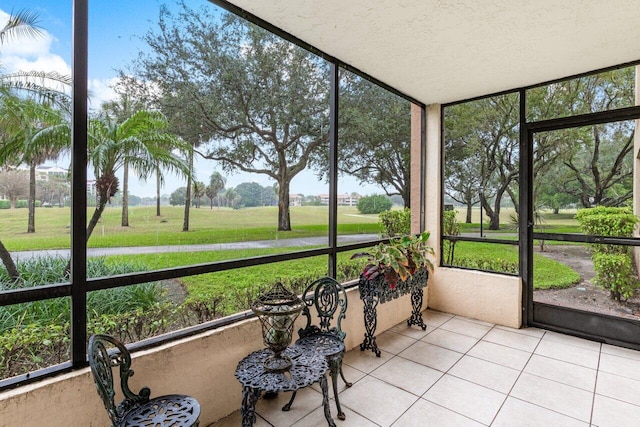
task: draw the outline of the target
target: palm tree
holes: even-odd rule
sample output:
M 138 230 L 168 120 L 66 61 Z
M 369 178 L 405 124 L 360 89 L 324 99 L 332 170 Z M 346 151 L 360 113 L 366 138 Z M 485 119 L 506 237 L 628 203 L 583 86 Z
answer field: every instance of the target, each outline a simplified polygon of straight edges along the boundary
M 29 99 L 22 99 L 15 97 L 7 97 L 0 105 L 0 126 L 5 129 L 5 136 L 0 142 L 0 163 L 5 164 L 12 163 L 16 165 L 25 164 L 29 166 L 28 226 L 27 233 L 35 233 L 36 172 L 36 167 L 46 161 L 58 158 L 59 154 L 70 146 L 70 125 L 61 112 L 54 109 L 47 104 L 41 104 Z
M 134 100 L 127 92 L 120 91 L 118 100 L 109 101 L 102 104 L 102 110 L 118 122 L 123 122 L 134 114 L 135 111 L 145 109 L 141 102 Z M 124 227 L 129 227 L 128 214 L 128 204 L 129 196 L 128 192 L 129 174 L 129 167 L 128 160 L 125 158 L 123 166 L 122 195 L 122 203 L 121 226 Z
M 195 200 L 196 208 L 200 208 L 201 198 L 205 195 L 206 187 L 204 183 L 200 181 L 193 181 L 192 186 L 192 188 L 193 196 Z
M 16 73 L 4 74 L 0 73 L 0 103 L 3 104 L 18 92 L 28 93 L 42 100 L 48 100 L 57 104 L 62 107 L 69 106 L 69 98 L 64 89 L 70 85 L 72 79 L 67 76 L 62 76 L 56 73 L 36 72 L 26 72 L 20 71 Z M 39 37 L 42 33 L 41 29 L 38 24 L 38 15 L 27 10 L 21 10 L 16 13 L 11 13 L 8 20 L 0 30 L 0 46 L 12 38 L 30 37 L 32 38 Z M 0 240 L 0 257 L 12 280 L 19 280 L 19 273 L 11 256 L 4 244 Z M 58 86 L 50 87 L 45 83 L 57 82 Z M 0 133 L 2 137 L 7 137 L 5 128 Z
M 0 45 L 4 44 L 5 41 L 14 37 L 16 38 L 27 37 L 36 38 L 42 35 L 41 27 L 38 25 L 39 21 L 39 16 L 34 12 L 24 9 L 23 9 L 14 14 L 10 13 L 8 22 L 0 29 Z
M 0 98 L 4 98 L 19 92 L 26 93 L 39 100 L 48 102 L 68 111 L 70 107 L 70 97 L 66 90 L 71 86 L 72 80 L 70 76 L 60 74 L 56 72 L 32 71 L 19 71 L 12 73 L 0 73 Z M 12 39 L 25 38 L 37 38 L 43 35 L 42 28 L 38 25 L 39 17 L 37 13 L 24 9 L 15 14 L 11 13 L 8 20 L 0 30 L 0 47 Z
M 97 201 L 96 206 L 87 226 L 87 241 L 89 240 L 108 202 L 119 191 L 119 181 L 116 174 L 126 163 L 134 169 L 142 179 L 146 179 L 155 172 L 158 165 L 164 169 L 182 174 L 189 175 L 189 170 L 184 161 L 165 148 L 169 138 L 172 138 L 172 146 L 177 149 L 185 149 L 184 144 L 181 140 L 163 132 L 168 124 L 163 114 L 159 112 L 146 110 L 140 110 L 124 121 L 120 123 L 109 115 L 104 113 L 100 118 L 90 120 L 88 128 L 88 162 L 92 165 L 96 183 Z M 65 270 L 65 275 L 69 274 L 71 265 L 69 261 Z
M 218 171 L 214 171 L 210 177 L 210 182 L 206 189 L 206 195 L 210 200 L 211 210 L 213 207 L 213 201 L 217 196 L 224 188 L 226 184 L 226 180 Z
M 189 170 L 184 161 L 165 148 L 171 146 L 179 150 L 185 150 L 184 143 L 179 139 L 165 132 L 167 125 L 166 119 L 162 113 L 148 110 L 140 110 L 121 123 L 117 123 L 108 115 L 103 115 L 99 120 L 91 120 L 89 124 L 88 147 L 88 159 L 94 170 L 98 200 L 96 208 L 87 228 L 87 238 L 88 240 L 110 198 L 115 195 L 119 187 L 119 183 L 115 173 L 126 163 L 135 170 L 142 179 L 146 179 L 156 171 L 157 166 L 173 172 L 189 175 Z

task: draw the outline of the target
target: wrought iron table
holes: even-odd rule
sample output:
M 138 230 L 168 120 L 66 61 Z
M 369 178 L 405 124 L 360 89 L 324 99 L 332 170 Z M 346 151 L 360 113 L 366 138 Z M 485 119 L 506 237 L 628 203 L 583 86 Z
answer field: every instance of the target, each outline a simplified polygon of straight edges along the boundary
M 264 349 L 251 353 L 239 362 L 235 374 L 243 387 L 243 395 L 241 411 L 243 427 L 248 427 L 253 425 L 255 421 L 255 404 L 262 393 L 273 393 L 295 391 L 318 382 L 322 391 L 325 417 L 330 427 L 336 427 L 330 413 L 327 379 L 325 375 L 328 369 L 328 363 L 324 355 L 315 353 L 311 348 L 293 345 L 282 353 L 292 359 L 292 366 L 286 371 L 273 372 L 265 369 L 264 361 L 274 353 L 269 349 Z

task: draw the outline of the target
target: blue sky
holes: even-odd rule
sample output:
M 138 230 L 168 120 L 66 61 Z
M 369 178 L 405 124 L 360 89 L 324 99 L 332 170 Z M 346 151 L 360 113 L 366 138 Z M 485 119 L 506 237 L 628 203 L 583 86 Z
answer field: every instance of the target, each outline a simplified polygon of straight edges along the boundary
M 145 49 L 145 43 L 140 39 L 148 30 L 157 26 L 159 6 L 166 3 L 170 8 L 176 8 L 175 1 L 147 0 L 89 0 L 89 89 L 92 95 L 90 108 L 98 108 L 102 102 L 115 96 L 109 86 L 114 83 L 117 69 L 126 69 L 139 51 Z M 38 13 L 45 34 L 37 40 L 15 40 L 2 46 L 0 61 L 5 71 L 29 70 L 56 71 L 65 74 L 71 74 L 72 31 L 72 2 L 68 0 L 3 0 L 0 4 L 0 25 L 4 24 L 9 12 L 25 9 Z M 328 193 L 328 186 L 318 180 L 312 172 L 304 172 L 295 177 L 291 185 L 291 193 L 315 194 Z M 227 187 L 235 186 L 243 182 L 257 182 L 265 187 L 274 184 L 265 175 L 238 173 L 227 176 Z M 383 192 L 373 186 L 363 186 L 352 178 L 340 180 L 339 193 L 350 193 L 354 191 L 364 195 Z M 196 166 L 197 179 L 206 183 L 214 170 L 222 171 L 212 161 L 198 160 Z M 146 183 L 132 180 L 130 184 L 130 193 L 140 196 L 155 196 L 155 182 Z M 162 192 L 168 194 L 186 183 L 173 176 L 168 176 Z M 188 0 L 188 4 L 195 8 L 204 4 L 216 7 L 205 0 Z M 60 166 L 67 167 L 64 159 Z

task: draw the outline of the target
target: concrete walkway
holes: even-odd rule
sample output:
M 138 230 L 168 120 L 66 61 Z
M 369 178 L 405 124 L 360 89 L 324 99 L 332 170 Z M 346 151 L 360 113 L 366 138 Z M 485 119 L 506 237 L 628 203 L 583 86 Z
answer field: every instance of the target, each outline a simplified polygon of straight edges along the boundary
M 324 236 L 317 237 L 307 237 L 286 239 L 266 240 L 209 244 L 185 245 L 170 245 L 123 247 L 95 248 L 87 248 L 87 257 L 94 257 L 114 255 L 128 255 L 173 252 L 191 252 L 225 250 L 270 248 L 285 247 L 296 247 L 328 245 L 328 237 Z M 49 250 L 27 251 L 21 251 L 11 252 L 12 257 L 16 260 L 46 255 L 53 256 L 69 257 L 70 249 L 51 249 Z M 377 234 L 353 234 L 338 236 L 338 244 L 344 244 L 376 240 L 380 238 Z

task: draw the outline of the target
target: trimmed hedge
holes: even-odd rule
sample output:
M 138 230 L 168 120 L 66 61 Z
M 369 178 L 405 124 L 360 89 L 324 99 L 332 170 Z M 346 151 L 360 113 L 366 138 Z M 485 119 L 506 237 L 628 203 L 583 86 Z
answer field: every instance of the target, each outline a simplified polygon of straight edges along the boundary
M 409 208 L 405 208 L 402 210 L 397 210 L 381 212 L 379 215 L 379 223 L 382 230 L 382 236 L 387 237 L 404 236 L 410 234 L 411 212 Z
M 630 248 L 622 245 L 592 244 L 594 268 L 596 272 L 595 283 L 604 289 L 609 290 L 611 298 L 617 301 L 625 300 L 633 295 L 639 284 L 638 278 L 633 265 Z M 592 235 L 620 237 L 631 237 L 636 225 L 639 221 L 629 208 L 609 207 L 597 207 L 579 210 L 575 216 L 578 221 L 583 232 Z

